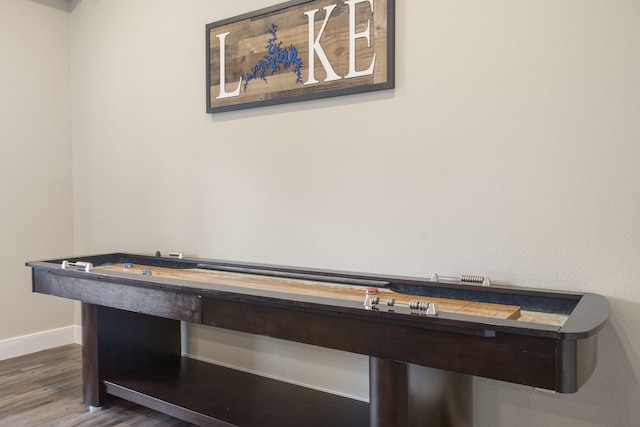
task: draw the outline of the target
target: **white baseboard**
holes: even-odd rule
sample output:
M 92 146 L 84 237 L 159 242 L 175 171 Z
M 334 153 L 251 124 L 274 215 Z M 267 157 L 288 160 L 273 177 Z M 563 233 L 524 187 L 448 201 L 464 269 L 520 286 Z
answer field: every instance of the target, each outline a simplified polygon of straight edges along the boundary
M 32 334 L 3 340 L 0 340 L 0 361 L 3 360 L 28 354 L 60 346 L 74 343 L 81 344 L 81 327 L 76 325 L 70 326 Z

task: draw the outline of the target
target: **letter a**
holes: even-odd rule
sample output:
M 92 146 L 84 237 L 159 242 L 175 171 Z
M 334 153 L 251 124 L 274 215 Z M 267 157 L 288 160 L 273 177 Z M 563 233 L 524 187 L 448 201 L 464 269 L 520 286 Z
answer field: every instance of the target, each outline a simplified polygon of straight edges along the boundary
M 243 77 L 241 77 L 237 87 L 235 91 L 231 92 L 226 92 L 226 68 L 225 64 L 226 48 L 226 43 L 225 45 L 226 38 L 229 32 L 224 33 L 215 36 L 220 39 L 220 93 L 215 99 L 221 99 L 226 98 L 235 97 L 240 95 L 240 91 Z

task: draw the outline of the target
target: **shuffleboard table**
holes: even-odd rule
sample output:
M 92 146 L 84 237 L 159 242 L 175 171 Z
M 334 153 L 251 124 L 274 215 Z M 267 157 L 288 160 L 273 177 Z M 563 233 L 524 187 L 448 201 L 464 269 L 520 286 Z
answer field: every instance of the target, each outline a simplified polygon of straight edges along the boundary
M 127 399 L 202 426 L 336 426 L 471 425 L 471 377 L 478 376 L 561 393 L 574 393 L 588 380 L 597 363 L 597 335 L 607 321 L 611 308 L 604 297 L 593 294 L 471 284 L 458 280 L 429 279 L 190 258 L 157 252 L 153 255 L 116 253 L 31 262 L 33 292 L 82 301 L 83 398 L 92 409 L 101 407 L 114 397 Z M 181 321 L 246 332 L 369 356 L 370 402 L 355 400 L 196 360 L 181 354 Z

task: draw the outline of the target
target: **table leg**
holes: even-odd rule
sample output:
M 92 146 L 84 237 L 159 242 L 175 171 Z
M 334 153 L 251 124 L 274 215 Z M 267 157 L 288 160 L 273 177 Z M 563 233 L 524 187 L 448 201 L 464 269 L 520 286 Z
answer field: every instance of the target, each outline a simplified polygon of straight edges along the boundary
M 473 427 L 472 376 L 373 357 L 369 357 L 370 380 L 370 427 Z
M 180 356 L 180 322 L 178 321 L 86 303 L 82 303 L 83 370 L 83 394 L 84 402 L 93 408 L 101 407 L 111 398 L 106 392 L 104 380 L 122 373 L 131 371 L 166 359 Z
M 403 363 L 390 360 L 373 357 L 369 357 L 370 406 L 370 425 L 373 427 L 399 427 L 408 425 L 408 398 L 407 365 Z
M 98 369 L 98 344 L 97 321 L 97 306 L 92 304 L 82 303 L 81 308 L 82 334 L 82 350 L 83 400 L 88 405 L 92 411 L 104 404 L 104 393 L 101 393 L 100 381 Z

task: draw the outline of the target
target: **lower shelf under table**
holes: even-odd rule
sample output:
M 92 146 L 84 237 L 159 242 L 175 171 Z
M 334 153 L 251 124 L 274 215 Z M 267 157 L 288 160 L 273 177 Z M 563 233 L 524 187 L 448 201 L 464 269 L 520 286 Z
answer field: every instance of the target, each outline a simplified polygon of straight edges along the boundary
M 184 357 L 168 360 L 130 373 L 104 380 L 107 393 L 140 404 L 201 426 L 282 426 L 286 425 L 323 426 L 369 426 L 370 418 L 368 403 L 339 396 Z

